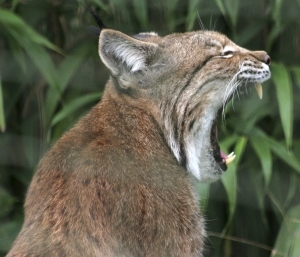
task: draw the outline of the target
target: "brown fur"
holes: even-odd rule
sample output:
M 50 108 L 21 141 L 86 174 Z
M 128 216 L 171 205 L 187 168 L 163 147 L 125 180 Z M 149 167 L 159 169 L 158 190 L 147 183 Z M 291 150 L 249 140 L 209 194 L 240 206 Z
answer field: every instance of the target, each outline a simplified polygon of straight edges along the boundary
M 259 69 L 266 56 L 266 52 L 251 52 L 237 46 L 222 35 L 215 32 L 195 32 L 161 38 L 153 34 L 139 36 L 135 39 L 116 31 L 104 30 L 100 37 L 99 53 L 103 61 L 111 71 L 112 76 L 106 87 L 105 93 L 101 101 L 72 129 L 63 136 L 46 155 L 40 163 L 28 191 L 25 204 L 25 221 L 22 229 L 7 257 L 59 257 L 70 256 L 144 257 L 170 256 L 191 257 L 202 256 L 205 233 L 203 219 L 199 211 L 198 200 L 184 162 L 184 157 L 177 158 L 170 140 L 178 140 L 181 154 L 185 153 L 186 139 L 191 134 L 200 146 L 205 141 L 199 139 L 198 132 L 210 134 L 211 124 L 208 131 L 203 126 L 214 118 L 218 109 L 222 107 L 221 90 L 238 71 L 240 59 L 250 59 Z M 222 45 L 229 44 L 240 52 L 233 57 L 223 57 L 207 60 L 221 51 L 220 46 L 215 46 L 211 39 L 216 40 Z M 213 170 L 218 166 L 208 154 L 196 157 L 208 163 L 207 174 L 213 174 L 212 180 L 219 177 L 222 172 Z M 212 146 L 207 145 L 209 154 Z M 169 131 L 170 127 L 178 130 Z
M 108 90 L 102 101 L 70 131 L 63 136 L 41 162 L 29 189 L 25 206 L 26 220 L 22 230 L 9 256 L 154 256 L 168 256 L 170 252 L 179 253 L 172 256 L 188 256 L 192 252 L 198 252 L 202 245 L 202 238 L 198 234 L 201 229 L 198 205 L 188 174 L 177 162 L 168 148 L 156 122 L 145 111 L 125 105 L 121 96 Z M 111 82 L 107 87 L 112 87 Z

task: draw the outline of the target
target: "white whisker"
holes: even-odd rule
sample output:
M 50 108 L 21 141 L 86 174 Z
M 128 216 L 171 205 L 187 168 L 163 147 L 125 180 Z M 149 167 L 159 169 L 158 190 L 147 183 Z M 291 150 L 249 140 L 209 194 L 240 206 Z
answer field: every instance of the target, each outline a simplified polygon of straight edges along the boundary
M 205 27 L 201 19 L 199 12 L 197 12 L 199 27 L 200 25 L 201 30 L 205 30 Z
M 225 122 L 225 107 L 227 102 L 231 95 L 234 99 L 234 97 L 236 93 L 238 97 L 240 100 L 240 95 L 238 91 L 239 88 L 242 83 L 242 81 L 238 81 L 237 79 L 239 74 L 242 72 L 242 67 L 243 69 L 244 62 L 239 65 L 239 69 L 237 73 L 235 74 L 231 80 L 227 85 L 223 96 L 223 100 L 222 119 L 224 124 Z M 232 104 L 233 106 L 233 102 L 232 100 Z

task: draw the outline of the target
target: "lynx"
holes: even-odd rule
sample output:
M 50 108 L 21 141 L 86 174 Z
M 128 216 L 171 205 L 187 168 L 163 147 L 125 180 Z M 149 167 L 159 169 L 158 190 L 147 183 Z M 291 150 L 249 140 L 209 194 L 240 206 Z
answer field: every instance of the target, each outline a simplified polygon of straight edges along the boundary
M 234 158 L 234 153 L 227 155 L 221 150 L 218 143 L 217 118 L 218 114 L 237 91 L 255 86 L 260 95 L 262 91 L 261 84 L 270 77 L 270 58 L 265 51 L 250 51 L 235 44 L 222 34 L 212 31 L 199 31 L 168 35 L 162 38 L 155 33 L 141 33 L 134 36 L 129 36 L 111 29 L 102 29 L 99 39 L 99 56 L 111 74 L 101 101 L 53 146 L 39 164 L 28 191 L 25 203 L 25 220 L 21 231 L 7 257 L 62 257 L 66 256 L 79 257 L 159 257 L 195 257 L 203 256 L 205 234 L 205 223 L 199 209 L 198 198 L 193 185 L 192 176 L 203 182 L 211 182 L 217 180 L 225 171 Z

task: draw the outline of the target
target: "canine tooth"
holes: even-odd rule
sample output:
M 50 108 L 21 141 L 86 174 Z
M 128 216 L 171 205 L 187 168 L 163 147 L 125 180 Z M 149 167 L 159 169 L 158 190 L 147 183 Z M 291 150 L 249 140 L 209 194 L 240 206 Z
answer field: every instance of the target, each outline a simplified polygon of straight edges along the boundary
M 257 84 L 256 83 L 255 88 L 260 99 L 262 99 L 263 95 L 263 91 L 262 86 L 261 84 Z
M 228 158 L 232 157 L 234 154 L 234 152 L 232 152 L 226 157 Z
M 236 155 L 232 155 L 232 156 L 226 159 L 225 162 L 227 166 L 229 164 L 235 159 Z

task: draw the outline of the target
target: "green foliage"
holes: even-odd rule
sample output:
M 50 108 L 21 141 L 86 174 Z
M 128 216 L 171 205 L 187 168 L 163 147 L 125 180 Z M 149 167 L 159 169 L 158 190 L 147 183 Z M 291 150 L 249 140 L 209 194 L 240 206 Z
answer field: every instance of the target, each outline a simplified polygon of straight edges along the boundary
M 224 187 L 227 194 L 228 204 L 229 214 L 227 222 L 223 230 L 223 233 L 226 233 L 227 230 L 231 224 L 232 220 L 234 216 L 237 203 L 237 170 L 238 164 L 242 156 L 247 143 L 247 139 L 244 137 L 231 137 L 230 139 L 234 138 L 236 139 L 234 143 L 235 144 L 234 149 L 234 151 L 237 156 L 234 161 L 228 168 L 228 172 L 225 173 L 221 178 Z M 223 148 L 223 149 L 227 149 L 230 147 L 225 147 L 227 148 Z
M 273 80 L 276 88 L 280 114 L 281 120 L 282 125 L 286 140 L 287 147 L 290 147 L 292 143 L 293 115 L 293 109 L 292 86 L 289 72 L 286 68 L 282 63 L 278 64 L 274 62 L 272 66 Z
M 238 17 L 239 5 L 240 1 L 232 0 L 215 0 L 216 3 L 219 8 L 224 16 L 225 18 L 226 16 L 228 17 L 232 28 L 235 30 L 236 28 Z
M 272 79 L 264 84 L 264 97 L 261 101 L 251 90 L 238 96 L 226 108 L 224 120 L 219 124 L 220 138 L 222 149 L 227 152 L 235 151 L 237 158 L 230 166 L 219 182 L 209 185 L 196 184 L 201 200 L 201 206 L 207 220 L 208 239 L 206 256 L 216 257 L 259 256 L 300 256 L 299 242 L 300 196 L 300 89 L 300 19 L 300 0 L 187 0 L 133 0 L 94 0 L 89 3 L 102 17 L 107 27 L 113 28 L 132 34 L 147 30 L 156 31 L 161 35 L 204 27 L 221 31 L 226 34 L 237 43 L 252 50 L 259 49 L 267 50 L 272 59 Z M 86 27 L 95 23 L 84 7 L 84 1 L 17 1 L 2 1 L 0 3 L 0 122 L 0 184 L 0 257 L 5 254 L 20 229 L 23 219 L 23 202 L 27 188 L 39 159 L 52 144 L 100 99 L 108 74 L 97 56 L 97 36 L 90 35 Z
M 0 79 L 0 129 L 3 133 L 5 130 L 5 120 L 4 116 L 5 116 L 3 105 L 3 98 L 2 87 L 1 76 Z
M 275 244 L 275 247 L 272 252 L 272 257 L 277 257 L 284 256 L 295 257 L 299 256 L 300 250 L 300 205 L 298 205 L 290 210 L 287 214 L 282 225 Z

